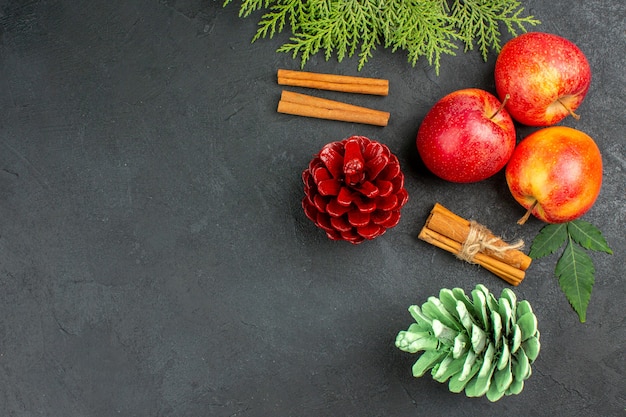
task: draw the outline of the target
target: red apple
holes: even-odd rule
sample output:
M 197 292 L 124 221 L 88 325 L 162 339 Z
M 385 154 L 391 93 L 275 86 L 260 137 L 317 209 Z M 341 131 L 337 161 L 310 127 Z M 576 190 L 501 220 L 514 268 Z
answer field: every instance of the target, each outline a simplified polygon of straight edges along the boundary
M 516 143 L 515 127 L 511 118 L 501 102 L 492 94 L 484 90 L 472 88 L 455 91 L 445 96 L 432 107 L 425 117 L 418 131 L 416 145 L 421 158 L 428 169 L 441 178 L 451 182 L 464 183 L 481 181 L 495 174 L 505 166 L 513 151 Z
M 526 214 L 518 223 L 523 224 L 531 213 L 540 220 L 550 223 L 564 223 L 580 217 L 590 209 L 598 197 L 602 182 L 602 159 L 599 149 L 591 137 L 578 130 L 562 126 L 542 128 L 528 136 L 518 144 L 505 170 L 506 181 L 515 200 L 528 210 Z
M 520 123 L 531 126 L 550 126 L 560 121 L 569 115 L 579 118 L 575 111 L 582 102 L 589 88 L 591 80 L 591 72 L 589 64 L 583 52 L 572 42 L 562 37 L 552 34 L 537 32 L 531 32 L 519 36 L 507 42 L 503 47 L 496 61 L 495 68 L 495 80 L 496 90 L 500 98 L 510 95 L 506 107 L 512 117 Z

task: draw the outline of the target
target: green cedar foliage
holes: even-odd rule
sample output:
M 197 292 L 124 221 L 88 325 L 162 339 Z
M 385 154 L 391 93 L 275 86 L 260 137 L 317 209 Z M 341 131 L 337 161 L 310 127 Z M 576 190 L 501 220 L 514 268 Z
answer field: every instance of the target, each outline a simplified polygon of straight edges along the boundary
M 513 36 L 526 31 L 526 26 L 534 26 L 541 23 L 532 16 L 524 15 L 524 9 L 519 1 L 509 0 L 325 0 L 314 1 L 294 0 L 242 0 L 239 11 L 240 17 L 248 17 L 258 11 L 263 10 L 258 29 L 252 41 L 273 36 L 289 27 L 292 35 L 287 43 L 283 44 L 277 51 L 291 53 L 295 60 L 299 55 L 302 68 L 312 56 L 322 51 L 327 60 L 335 54 L 339 62 L 356 54 L 359 58 L 357 69 L 361 70 L 379 44 L 394 51 L 401 50 L 406 52 L 410 63 L 414 66 L 420 57 L 425 57 L 439 74 L 440 59 L 443 54 L 454 55 L 460 43 L 466 52 L 477 47 L 485 61 L 490 51 L 500 52 L 503 29 Z M 233 1 L 224 0 L 224 7 Z

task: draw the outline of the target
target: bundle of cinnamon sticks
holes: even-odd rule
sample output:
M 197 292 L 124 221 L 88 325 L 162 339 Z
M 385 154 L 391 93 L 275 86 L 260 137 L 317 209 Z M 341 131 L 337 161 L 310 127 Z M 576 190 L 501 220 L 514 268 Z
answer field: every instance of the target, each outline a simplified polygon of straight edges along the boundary
M 466 261 L 480 265 L 514 286 L 519 285 L 525 276 L 525 272 L 530 265 L 532 259 L 519 250 L 523 245 L 521 241 L 512 245 L 505 242 L 478 223 L 469 221 L 459 216 L 437 203 L 432 210 L 425 224 L 418 237 L 431 244 L 447 251 Z
M 277 111 L 281 113 L 332 120 L 369 124 L 379 126 L 387 126 L 390 115 L 388 112 L 353 105 L 341 102 L 283 90 Z M 373 78 L 328 74 L 278 69 L 278 85 L 284 85 L 342 92 L 384 96 L 388 95 L 388 80 Z

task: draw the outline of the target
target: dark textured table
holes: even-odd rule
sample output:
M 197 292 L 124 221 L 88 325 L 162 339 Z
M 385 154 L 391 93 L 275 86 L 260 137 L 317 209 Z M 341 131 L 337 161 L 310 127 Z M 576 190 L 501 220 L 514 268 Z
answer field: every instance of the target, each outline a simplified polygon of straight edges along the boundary
M 536 260 L 515 294 L 531 302 L 539 320 L 543 348 L 523 392 L 495 403 L 451 393 L 429 376 L 413 379 L 410 368 L 417 357 L 394 347 L 395 335 L 413 322 L 406 308 L 423 302 L 444 287 L 470 290 L 480 282 L 497 294 L 508 285 L 482 268 L 462 262 L 416 238 L 435 201 L 468 218 L 475 218 L 503 236 L 531 241 L 543 224 L 534 218 L 521 228 L 514 223 L 525 211 L 511 198 L 501 173 L 479 184 L 457 185 L 437 179 L 421 167 L 413 141 L 421 120 L 429 108 L 447 92 L 472 86 L 494 91 L 493 72 L 495 53 L 484 63 L 476 51 L 443 58 L 439 77 L 423 58 L 412 68 L 405 55 L 380 48 L 360 73 L 354 60 L 311 58 L 306 70 L 389 78 L 389 97 L 350 97 L 352 103 L 391 111 L 390 124 L 384 128 L 276 114 L 280 88 L 276 83 L 276 69 L 300 67 L 289 55 L 274 52 L 289 34 L 251 44 L 259 15 L 240 20 L 237 1 L 224 9 L 218 0 L 0 1 L 0 416 L 499 416 L 626 416 L 625 234 L 626 10 L 623 1 L 524 1 L 527 10 L 543 22 L 536 30 L 556 33 L 575 42 L 588 55 L 594 78 L 578 122 L 570 118 L 561 123 L 585 131 L 597 141 L 604 158 L 604 184 L 597 203 L 583 218 L 602 229 L 615 255 L 592 254 L 597 273 L 586 324 L 581 324 L 562 293 L 553 272 L 557 256 Z M 331 241 L 303 215 L 301 172 L 321 146 L 357 133 L 386 143 L 401 161 L 410 197 L 398 226 L 377 239 L 358 245 Z M 329 93 L 323 96 L 346 100 L 344 95 Z M 520 138 L 534 130 L 520 127 Z

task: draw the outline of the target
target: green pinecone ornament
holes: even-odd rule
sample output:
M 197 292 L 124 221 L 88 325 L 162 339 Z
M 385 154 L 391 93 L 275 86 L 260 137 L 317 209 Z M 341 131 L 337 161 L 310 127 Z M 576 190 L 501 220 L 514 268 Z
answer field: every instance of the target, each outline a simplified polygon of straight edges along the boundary
M 497 401 L 505 395 L 519 394 L 523 390 L 524 382 L 531 374 L 531 365 L 537 358 L 540 348 L 537 320 L 528 301 L 518 301 L 513 291 L 505 287 L 498 300 L 484 285 L 477 285 L 469 297 L 461 288 L 442 289 L 437 297 L 430 297 L 421 307 L 414 305 L 408 309 L 415 321 L 406 331 L 400 331 L 395 343 L 398 348 L 409 353 L 423 352 L 411 369 L 415 377 L 420 377 L 430 370 L 434 380 L 443 383 L 448 382 L 449 390 L 458 394 L 464 390 L 467 397 L 479 397 L 485 395 L 491 401 Z

